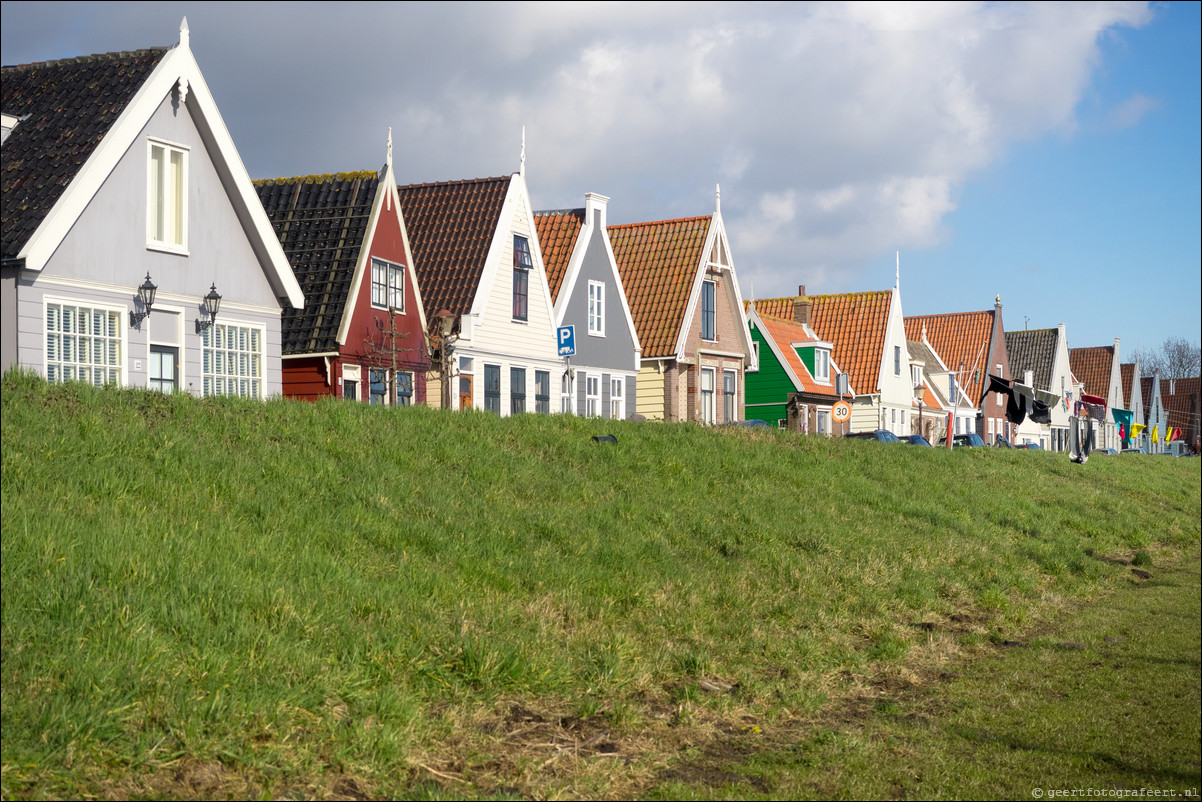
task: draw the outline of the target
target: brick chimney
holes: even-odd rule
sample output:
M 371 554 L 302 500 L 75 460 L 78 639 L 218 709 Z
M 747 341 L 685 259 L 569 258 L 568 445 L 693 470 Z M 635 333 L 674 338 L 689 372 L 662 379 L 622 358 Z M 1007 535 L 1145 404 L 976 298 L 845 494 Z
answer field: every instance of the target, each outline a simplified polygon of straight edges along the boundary
M 803 295 L 794 299 L 793 306 L 793 315 L 795 322 L 805 325 L 810 325 L 811 319 L 813 301 Z

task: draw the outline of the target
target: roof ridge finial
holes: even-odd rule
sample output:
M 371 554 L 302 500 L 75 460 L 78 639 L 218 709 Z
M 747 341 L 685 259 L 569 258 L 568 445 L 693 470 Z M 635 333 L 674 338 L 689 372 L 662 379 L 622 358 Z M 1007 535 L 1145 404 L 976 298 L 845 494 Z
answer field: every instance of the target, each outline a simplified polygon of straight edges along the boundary
M 716 198 L 715 213 L 720 215 L 720 184 L 716 182 L 715 186 L 716 190 Z
M 186 49 L 190 49 L 189 39 L 190 39 L 188 23 L 185 15 L 182 19 L 179 30 L 179 40 L 178 45 Z
M 389 126 L 387 135 L 386 156 L 386 165 L 389 171 L 391 171 L 393 166 L 393 151 L 392 128 L 393 127 Z
M 895 252 L 896 254 L 895 290 L 899 289 L 900 281 L 900 252 L 899 250 Z
M 525 127 L 523 124 L 521 134 L 521 142 L 520 161 L 519 174 L 524 177 L 525 156 L 526 144 L 526 138 Z

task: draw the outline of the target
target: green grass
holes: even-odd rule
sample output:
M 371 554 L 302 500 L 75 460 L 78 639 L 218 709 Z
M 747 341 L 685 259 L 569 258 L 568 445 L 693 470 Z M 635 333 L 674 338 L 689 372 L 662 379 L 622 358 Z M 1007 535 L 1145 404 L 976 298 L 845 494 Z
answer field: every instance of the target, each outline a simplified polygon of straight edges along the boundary
M 1056 454 L 979 449 L 948 452 L 755 431 L 535 416 L 512 418 L 335 403 L 250 403 L 77 386 L 51 387 L 28 376 L 8 375 L 3 384 L 2 780 L 2 796 L 413 795 L 621 795 L 638 791 L 726 728 L 762 727 L 822 712 L 881 675 L 954 658 L 1056 614 L 1065 603 L 1106 593 L 1130 571 L 1117 559 L 1160 562 L 1199 542 L 1199 461 L 1162 458 L 1094 460 L 1081 467 Z M 616 447 L 591 442 L 599 432 L 617 435 Z
M 1199 552 L 1195 551 L 1180 565 L 1159 569 L 1148 580 L 1133 577 L 1112 596 L 1071 612 L 1051 628 L 1037 631 L 974 662 L 951 667 L 956 675 L 938 683 L 937 690 L 882 684 L 856 713 L 813 723 L 803 735 L 786 737 L 748 755 L 738 753 L 736 738 L 688 771 L 676 770 L 677 777 L 722 777 L 722 782 L 709 785 L 670 779 L 651 789 L 652 798 L 929 799 L 1051 799 L 1056 791 L 1093 789 L 1093 797 L 1117 798 L 1116 790 L 1151 789 L 1182 798 L 1196 797 L 1202 782 L 1200 763 L 1202 688 Z

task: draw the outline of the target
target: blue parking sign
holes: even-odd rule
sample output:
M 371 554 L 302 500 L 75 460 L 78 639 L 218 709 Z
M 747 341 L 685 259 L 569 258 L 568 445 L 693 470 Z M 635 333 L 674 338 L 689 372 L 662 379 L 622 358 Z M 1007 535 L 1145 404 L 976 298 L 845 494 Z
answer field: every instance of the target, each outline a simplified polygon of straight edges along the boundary
M 557 329 L 558 353 L 559 356 L 571 356 L 575 355 L 574 337 L 574 325 L 562 326 Z

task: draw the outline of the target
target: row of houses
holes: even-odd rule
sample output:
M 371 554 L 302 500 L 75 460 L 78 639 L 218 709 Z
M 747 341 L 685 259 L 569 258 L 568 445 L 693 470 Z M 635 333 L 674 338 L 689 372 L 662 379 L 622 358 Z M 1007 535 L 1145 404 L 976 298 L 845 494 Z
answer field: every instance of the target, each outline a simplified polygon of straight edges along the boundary
M 33 369 L 50 379 L 110 383 L 206 395 L 332 397 L 367 403 L 489 410 L 501 415 L 531 412 L 719 424 L 753 418 L 807 432 L 834 435 L 882 427 L 898 434 L 947 429 L 1065 449 L 1071 405 L 1085 391 L 1147 423 L 1142 438 L 1157 448 L 1171 422 L 1160 382 L 1119 361 L 1118 346 L 1068 350 L 1064 328 L 1006 333 L 999 297 L 988 311 L 905 317 L 898 278 L 890 290 L 743 300 L 716 190 L 713 211 L 690 218 L 611 226 L 607 197 L 587 192 L 582 208 L 537 212 L 531 203 L 524 170 L 494 178 L 399 185 L 388 134 L 380 170 L 256 180 L 248 175 L 191 53 L 185 21 L 177 46 L 9 67 L 3 71 L 3 259 L 0 274 L 0 355 L 4 366 Z M 991 374 L 1057 395 L 1050 423 L 1013 422 L 1000 396 L 981 399 Z M 575 331 L 573 356 L 562 357 L 558 332 L 568 325 Z M 850 420 L 836 421 L 832 409 L 840 397 L 851 403 Z M 1121 437 L 1111 421 L 1101 444 L 1117 446 Z

